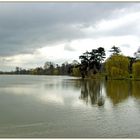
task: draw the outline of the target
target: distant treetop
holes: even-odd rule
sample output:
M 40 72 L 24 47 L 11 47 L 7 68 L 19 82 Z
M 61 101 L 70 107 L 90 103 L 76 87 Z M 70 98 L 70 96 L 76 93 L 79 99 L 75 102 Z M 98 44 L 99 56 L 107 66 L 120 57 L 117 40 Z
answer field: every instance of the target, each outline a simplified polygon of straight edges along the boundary
M 140 46 L 137 51 L 137 52 L 134 53 L 134 55 L 136 58 L 136 60 L 140 60 Z
M 121 51 L 119 47 L 116 47 L 115 45 L 111 48 L 110 53 L 111 51 L 113 55 L 116 54 L 120 54 Z

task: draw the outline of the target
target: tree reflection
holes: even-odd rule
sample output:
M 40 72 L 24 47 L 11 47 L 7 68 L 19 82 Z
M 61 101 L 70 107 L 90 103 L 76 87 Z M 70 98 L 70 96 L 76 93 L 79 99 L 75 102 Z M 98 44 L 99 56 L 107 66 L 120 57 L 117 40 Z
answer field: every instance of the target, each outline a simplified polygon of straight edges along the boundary
M 122 81 L 116 80 L 110 80 L 106 82 L 106 87 L 105 85 L 106 89 L 106 92 L 107 96 L 111 99 L 113 104 L 115 105 L 123 101 L 128 98 L 129 95 L 131 95 L 131 83 L 130 81 L 126 81 L 120 80 Z
M 98 80 L 82 80 L 81 83 L 81 92 L 80 99 L 85 100 L 83 101 L 87 104 L 91 103 L 89 104 L 93 105 L 98 104 L 96 105 L 102 106 L 104 103 L 104 96 L 102 94 L 103 84 L 104 82 L 105 92 L 107 97 L 110 98 L 113 105 L 116 105 L 127 100 L 129 97 L 133 97 L 137 99 L 140 99 L 140 91 L 139 93 L 140 85 L 140 81 L 122 80 L 109 80 L 105 82 Z
M 87 104 L 91 103 L 89 104 L 93 105 L 96 104 L 100 106 L 102 106 L 104 103 L 104 99 L 102 95 L 102 87 L 101 83 L 102 84 L 100 80 L 82 80 L 81 83 L 81 92 L 80 99 L 84 100 L 86 103 Z
M 132 96 L 136 98 L 140 98 L 140 81 L 132 81 Z

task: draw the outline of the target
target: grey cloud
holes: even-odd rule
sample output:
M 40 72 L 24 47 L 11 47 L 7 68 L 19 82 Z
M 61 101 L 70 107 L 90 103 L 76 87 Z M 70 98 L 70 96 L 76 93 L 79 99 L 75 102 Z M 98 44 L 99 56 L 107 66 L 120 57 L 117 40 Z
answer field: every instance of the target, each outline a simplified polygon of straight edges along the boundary
M 109 19 L 116 16 L 111 14 L 114 10 L 131 7 L 134 5 L 130 3 L 97 3 L 93 2 L 85 3 L 57 3 L 52 3 L 48 2 L 44 3 L 8 3 L 0 3 L 0 56 L 6 56 L 18 54 L 23 53 L 29 53 L 33 52 L 37 48 L 53 44 L 56 44 L 60 42 L 65 42 L 69 40 L 84 38 L 88 37 L 80 28 L 86 28 L 91 25 L 94 26 L 98 22 L 103 19 Z M 64 48 L 69 50 L 69 47 Z

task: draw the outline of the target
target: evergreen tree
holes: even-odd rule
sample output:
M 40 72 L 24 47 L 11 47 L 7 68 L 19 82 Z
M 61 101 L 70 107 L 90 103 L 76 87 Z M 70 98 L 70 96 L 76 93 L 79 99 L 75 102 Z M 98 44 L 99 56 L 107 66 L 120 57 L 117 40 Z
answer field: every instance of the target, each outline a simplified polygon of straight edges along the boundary
M 119 47 L 113 46 L 110 51 L 110 53 L 111 51 L 113 55 L 116 54 L 120 54 L 121 50 L 120 51 Z

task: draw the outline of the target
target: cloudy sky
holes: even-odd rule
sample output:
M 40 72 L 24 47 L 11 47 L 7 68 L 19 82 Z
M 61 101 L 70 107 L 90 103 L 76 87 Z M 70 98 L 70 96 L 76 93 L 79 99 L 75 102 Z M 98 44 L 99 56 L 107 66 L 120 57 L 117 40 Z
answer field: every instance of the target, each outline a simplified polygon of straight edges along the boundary
M 114 45 L 120 47 L 123 54 L 132 56 L 137 50 L 140 45 L 140 3 L 124 2 L 105 2 L 107 3 L 99 2 L 82 2 L 77 3 L 75 2 L 54 2 L 32 3 L 19 2 L 7 3 L 1 2 L 0 5 L 0 71 L 3 70 L 9 71 L 10 70 L 14 70 L 16 66 L 24 68 L 28 68 L 40 66 L 43 66 L 46 61 L 51 61 L 60 64 L 66 61 L 71 62 L 75 59 L 78 60 L 80 55 L 87 50 L 89 50 L 100 47 L 104 47 L 108 56 L 109 55 L 108 50 Z

